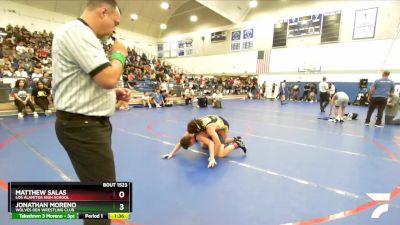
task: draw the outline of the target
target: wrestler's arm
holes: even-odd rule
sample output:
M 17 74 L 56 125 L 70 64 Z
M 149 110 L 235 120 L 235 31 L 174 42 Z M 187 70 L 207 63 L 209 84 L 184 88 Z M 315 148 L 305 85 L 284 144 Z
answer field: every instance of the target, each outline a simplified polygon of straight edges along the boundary
M 218 136 L 217 132 L 215 130 L 214 126 L 210 125 L 206 127 L 207 134 L 212 138 L 210 139 L 214 142 L 215 148 L 216 149 L 220 149 L 221 145 L 221 143 Z
M 208 164 L 208 168 L 213 167 L 217 164 L 215 160 L 215 156 L 214 145 L 213 141 L 212 141 L 208 138 L 203 135 L 198 135 L 197 138 L 197 140 L 208 146 L 209 152 Z
M 181 146 L 179 142 L 174 146 L 173 150 L 169 153 L 162 156 L 162 158 L 167 159 L 169 159 L 173 157 L 173 155 L 174 155 L 180 150 Z M 188 134 L 190 134 L 186 131 L 184 135 L 184 136 Z

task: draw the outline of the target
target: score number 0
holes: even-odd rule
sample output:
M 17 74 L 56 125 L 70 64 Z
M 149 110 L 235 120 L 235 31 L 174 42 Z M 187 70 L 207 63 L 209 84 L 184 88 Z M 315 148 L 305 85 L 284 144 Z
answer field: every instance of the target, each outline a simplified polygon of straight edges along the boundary
M 125 197 L 125 192 L 124 191 L 120 191 L 118 195 L 119 198 L 122 199 Z M 120 211 L 124 210 L 124 204 L 120 204 L 119 210 L 122 210 Z

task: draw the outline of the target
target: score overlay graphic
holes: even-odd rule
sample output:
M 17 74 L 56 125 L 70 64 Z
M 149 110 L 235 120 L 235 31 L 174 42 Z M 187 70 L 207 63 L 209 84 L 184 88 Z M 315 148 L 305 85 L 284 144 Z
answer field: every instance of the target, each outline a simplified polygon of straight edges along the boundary
M 69 182 L 10 182 L 8 185 L 8 209 L 12 219 L 129 219 L 132 211 L 132 182 L 91 183 Z

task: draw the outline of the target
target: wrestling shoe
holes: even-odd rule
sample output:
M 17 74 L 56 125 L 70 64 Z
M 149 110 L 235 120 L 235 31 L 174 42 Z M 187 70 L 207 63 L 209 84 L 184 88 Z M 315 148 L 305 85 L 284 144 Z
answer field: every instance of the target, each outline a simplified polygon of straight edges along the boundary
M 241 140 L 241 136 L 235 136 L 237 137 L 233 137 L 235 143 L 237 140 Z
M 238 148 L 239 146 L 243 151 L 245 155 L 247 153 L 247 149 L 244 143 L 241 139 L 236 139 L 235 142 L 236 143 L 238 144 Z

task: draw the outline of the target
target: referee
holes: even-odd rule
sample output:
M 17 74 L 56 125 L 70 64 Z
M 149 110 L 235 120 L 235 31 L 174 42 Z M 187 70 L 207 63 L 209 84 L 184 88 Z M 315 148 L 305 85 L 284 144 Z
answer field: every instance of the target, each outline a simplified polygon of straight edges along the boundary
M 323 77 L 322 82 L 319 83 L 320 101 L 320 110 L 321 112 L 325 112 L 325 109 L 326 107 L 329 103 L 329 97 L 330 95 L 329 90 L 329 86 L 327 82 L 326 81 L 326 77 Z
M 376 80 L 372 85 L 370 89 L 368 97 L 369 105 L 367 116 L 365 120 L 365 125 L 369 127 L 370 119 L 375 108 L 378 108 L 377 117 L 375 124 L 375 127 L 383 127 L 382 121 L 383 113 L 385 109 L 386 106 L 389 93 L 394 91 L 394 82 L 390 79 L 388 78 L 391 72 L 387 71 L 383 71 L 382 76 L 382 78 Z
M 115 182 L 116 178 L 113 154 L 111 147 L 111 139 L 112 127 L 108 118 L 114 113 L 116 99 L 130 100 L 129 89 L 116 89 L 115 87 L 118 82 L 123 71 L 127 50 L 117 39 L 112 47 L 111 62 L 107 57 L 103 49 L 101 40 L 106 40 L 111 36 L 120 22 L 121 12 L 115 0 L 88 0 L 86 7 L 80 18 L 67 23 L 55 34 L 52 47 L 52 58 L 54 67 L 53 76 L 53 89 L 57 118 L 55 126 L 56 134 L 59 141 L 65 149 L 81 182 Z M 111 220 L 85 220 L 83 224 L 111 224 Z

